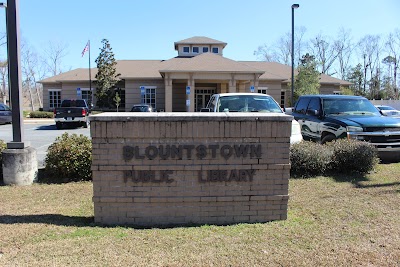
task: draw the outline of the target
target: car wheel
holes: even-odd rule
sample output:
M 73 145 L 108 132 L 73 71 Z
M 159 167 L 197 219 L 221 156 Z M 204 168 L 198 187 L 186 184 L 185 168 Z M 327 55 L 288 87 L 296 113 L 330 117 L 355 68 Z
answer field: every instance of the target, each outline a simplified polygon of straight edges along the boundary
M 87 121 L 83 123 L 83 126 L 84 128 L 88 128 L 89 124 L 89 123 L 88 119 Z
M 324 136 L 321 141 L 322 144 L 324 144 L 328 142 L 330 142 L 336 139 L 336 136 L 332 134 L 327 134 L 329 135 Z
M 56 123 L 56 127 L 58 130 L 62 129 L 62 123 L 58 122 Z

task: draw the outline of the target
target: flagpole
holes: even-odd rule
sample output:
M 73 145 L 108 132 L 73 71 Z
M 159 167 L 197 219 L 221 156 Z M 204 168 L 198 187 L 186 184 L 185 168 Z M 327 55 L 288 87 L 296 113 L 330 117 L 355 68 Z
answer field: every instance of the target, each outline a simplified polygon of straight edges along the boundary
M 92 89 L 91 74 L 91 60 L 90 53 L 91 55 L 90 43 L 90 39 L 88 42 L 89 47 L 88 45 L 89 50 L 88 48 L 89 52 L 89 83 L 91 95 L 91 102 L 90 104 L 92 107 L 93 103 L 93 94 Z

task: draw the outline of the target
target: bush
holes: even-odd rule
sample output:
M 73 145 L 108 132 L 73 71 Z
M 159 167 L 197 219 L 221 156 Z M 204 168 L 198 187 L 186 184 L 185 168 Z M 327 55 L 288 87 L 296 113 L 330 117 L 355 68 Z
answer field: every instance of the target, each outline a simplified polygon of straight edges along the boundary
M 0 140 L 0 181 L 4 180 L 3 179 L 2 161 L 2 153 L 5 148 L 6 150 L 6 143 L 2 140 Z
M 91 140 L 87 137 L 81 135 L 64 133 L 61 137 L 57 137 L 55 142 L 49 146 L 45 160 L 46 165 L 45 170 L 46 178 L 54 182 L 67 182 L 87 180 L 91 180 L 91 171 L 92 149 Z
M 327 144 L 333 152 L 330 167 L 331 172 L 336 173 L 359 173 L 361 174 L 366 173 L 374 169 L 374 168 L 379 162 L 377 152 L 375 147 L 369 143 L 352 140 L 341 139 L 333 141 Z
M 34 112 L 30 112 L 29 117 L 32 118 L 53 118 L 53 112 L 37 111 L 32 111 Z
M 331 160 L 332 152 L 327 146 L 317 143 L 308 141 L 304 141 L 293 145 L 290 148 L 291 176 L 295 177 L 305 177 L 321 175 L 325 173 L 328 169 Z

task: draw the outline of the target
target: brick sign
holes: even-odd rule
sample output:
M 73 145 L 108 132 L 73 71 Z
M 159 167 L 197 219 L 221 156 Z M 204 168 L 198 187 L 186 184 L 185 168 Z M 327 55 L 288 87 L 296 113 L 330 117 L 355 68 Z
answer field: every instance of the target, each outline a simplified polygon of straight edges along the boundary
M 244 115 L 234 114 L 175 113 L 171 115 L 166 113 L 132 115 L 124 114 L 100 115 L 91 116 L 91 131 L 93 147 L 93 177 L 95 221 L 104 224 L 114 224 L 150 226 L 197 224 L 224 224 L 248 222 L 263 222 L 286 219 L 287 215 L 289 164 L 289 143 L 291 123 L 291 117 L 284 115 L 248 114 Z

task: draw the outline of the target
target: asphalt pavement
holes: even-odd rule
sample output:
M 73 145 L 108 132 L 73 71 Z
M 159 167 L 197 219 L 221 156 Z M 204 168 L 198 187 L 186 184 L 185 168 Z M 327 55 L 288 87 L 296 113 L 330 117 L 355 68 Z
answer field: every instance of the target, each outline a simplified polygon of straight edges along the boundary
M 36 149 L 37 153 L 38 164 L 40 168 L 44 166 L 44 162 L 48 147 L 54 142 L 56 138 L 66 132 L 70 134 L 76 133 L 77 135 L 81 134 L 90 138 L 90 128 L 80 128 L 82 127 L 74 128 L 68 128 L 60 130 L 57 130 L 55 124 L 54 119 L 24 119 L 23 126 L 23 141 L 30 144 L 32 147 Z M 13 141 L 12 126 L 10 123 L 5 125 L 0 125 L 0 139 L 6 142 L 9 142 Z

